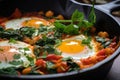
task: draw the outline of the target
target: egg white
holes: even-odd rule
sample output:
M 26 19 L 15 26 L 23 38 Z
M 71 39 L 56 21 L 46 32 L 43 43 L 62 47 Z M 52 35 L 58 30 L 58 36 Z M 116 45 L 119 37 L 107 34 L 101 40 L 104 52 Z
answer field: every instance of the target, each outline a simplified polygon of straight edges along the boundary
M 5 41 L 0 41 L 0 46 L 2 47 L 3 46 L 7 46 L 16 47 L 14 48 L 16 49 L 12 48 L 8 51 L 13 52 L 17 52 L 17 54 L 20 54 L 20 58 L 18 59 L 14 59 L 12 60 L 18 61 L 22 61 L 23 63 L 22 64 L 14 65 L 9 63 L 10 61 L 9 60 L 5 61 L 1 61 L 0 64 L 0 69 L 4 68 L 13 67 L 22 67 L 20 66 L 25 67 L 26 67 L 30 65 L 31 63 L 31 61 L 26 57 L 30 56 L 28 57 L 33 58 L 33 61 L 35 61 L 35 57 L 33 53 L 33 49 L 31 48 L 29 44 L 23 43 L 25 42 L 16 41 L 16 43 L 11 43 L 7 40 Z M 28 50 L 25 50 L 26 47 Z M 0 53 L 1 54 L 2 54 L 2 50 Z M 9 54 L 8 55 L 9 57 Z
M 32 18 L 18 18 L 20 19 L 16 19 L 10 20 L 4 23 L 5 24 L 5 28 L 8 29 L 16 29 L 14 30 L 19 29 L 22 27 L 22 23 L 27 20 L 30 20 Z
M 25 27 L 25 25 L 23 25 L 23 23 L 28 21 L 29 22 L 31 20 L 37 20 L 39 21 L 35 22 L 35 24 L 42 25 L 45 23 L 41 21 L 44 21 L 48 23 L 45 25 L 54 26 L 50 24 L 51 23 L 46 20 L 41 18 L 33 17 L 23 17 L 21 18 L 10 20 L 4 23 L 5 28 L 8 29 L 14 29 L 14 30 L 22 28 L 20 27 Z M 36 26 L 30 25 L 27 27 L 34 27 Z

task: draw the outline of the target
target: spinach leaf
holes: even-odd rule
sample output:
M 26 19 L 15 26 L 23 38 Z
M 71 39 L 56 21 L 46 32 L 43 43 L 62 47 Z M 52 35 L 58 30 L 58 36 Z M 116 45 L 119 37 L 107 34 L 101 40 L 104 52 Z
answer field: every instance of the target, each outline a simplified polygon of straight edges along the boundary
M 67 64 L 69 67 L 69 68 L 68 72 L 75 71 L 81 70 L 80 69 L 80 68 L 78 64 L 74 62 L 72 57 L 65 57 L 67 58 L 63 58 L 62 60 L 67 62 Z
M 23 36 L 26 36 L 32 38 L 34 33 L 36 32 L 36 29 L 32 27 L 24 27 L 20 28 L 20 31 Z
M 42 46 L 46 46 L 44 45 L 49 44 L 54 45 L 55 43 L 55 37 L 53 36 L 48 36 L 50 37 L 44 36 L 43 35 L 42 39 L 38 40 L 36 43 L 36 45 Z
M 0 31 L 4 31 L 4 29 L 1 25 L 0 27 Z
M 42 32 L 47 31 L 47 26 L 40 26 L 38 30 L 40 31 L 38 32 Z
M 8 68 L 0 69 L 0 74 L 13 75 L 18 75 L 18 74 L 15 68 L 14 67 L 10 67 Z
M 35 45 L 34 48 L 34 53 L 37 58 L 39 57 L 41 52 L 43 52 L 42 47 Z
M 43 45 L 44 51 L 47 51 L 49 53 L 54 53 L 55 51 L 54 46 L 52 45 L 45 45 L 44 47 Z
M 11 63 L 9 64 L 16 65 L 20 65 L 24 63 L 22 61 L 18 61 L 14 60 L 8 63 Z
M 18 30 L 9 29 L 5 30 L 1 32 L 0 33 L 0 38 L 4 38 L 8 39 L 12 38 L 18 40 L 22 40 L 23 38 L 24 37 L 20 34 L 19 30 Z
M 48 61 L 46 63 L 47 71 L 48 69 L 49 73 L 57 73 L 56 69 L 54 68 L 54 64 L 52 62 Z
M 67 62 L 67 63 L 70 68 L 69 68 L 68 72 L 75 71 L 81 70 L 80 69 L 80 68 L 78 64 L 74 62 L 70 61 Z

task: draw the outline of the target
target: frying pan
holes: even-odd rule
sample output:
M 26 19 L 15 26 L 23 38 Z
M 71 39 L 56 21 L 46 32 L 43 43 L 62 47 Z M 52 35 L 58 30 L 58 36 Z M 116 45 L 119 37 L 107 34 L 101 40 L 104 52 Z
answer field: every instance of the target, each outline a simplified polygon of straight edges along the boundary
M 69 18 L 73 12 L 77 9 L 85 14 L 85 18 L 87 18 L 91 7 L 90 5 L 81 5 L 77 3 L 78 4 L 71 2 L 73 1 L 65 0 L 31 0 L 4 0 L 0 1 L 0 15 L 3 16 L 8 16 L 13 12 L 16 7 L 20 9 L 23 12 L 39 11 L 41 10 L 45 11 L 50 10 L 54 11 L 56 14 L 60 14 L 59 13 L 63 15 L 67 18 Z M 111 56 L 100 62 L 96 64 L 92 67 L 78 71 L 76 71 L 65 73 L 56 74 L 40 75 L 22 75 L 18 76 L 12 75 L 0 75 L 0 79 L 19 80 L 100 80 L 98 79 L 103 80 L 106 75 L 110 69 L 113 63 L 114 59 L 118 56 L 120 51 L 120 46 Z M 97 17 L 95 26 L 97 29 L 97 31 L 107 31 L 109 33 L 110 37 L 117 36 L 119 42 L 120 32 L 120 24 L 113 16 L 108 13 L 103 11 L 97 7 L 95 7 L 96 19 Z

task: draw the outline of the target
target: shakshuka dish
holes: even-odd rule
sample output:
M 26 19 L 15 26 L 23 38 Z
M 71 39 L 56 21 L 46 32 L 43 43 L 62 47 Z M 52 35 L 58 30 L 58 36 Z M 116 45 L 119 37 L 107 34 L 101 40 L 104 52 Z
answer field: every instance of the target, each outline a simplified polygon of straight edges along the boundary
M 48 10 L 50 11 L 42 12 L 44 11 L 37 12 L 21 13 L 19 9 L 16 9 L 14 13 L 9 17 L 1 17 L 0 20 L 0 74 L 25 75 L 37 74 L 39 75 L 50 74 L 59 73 L 63 73 L 85 69 L 93 66 L 113 54 L 116 49 L 118 48 L 119 44 L 120 43 L 116 40 L 116 36 L 115 36 L 111 38 L 107 32 L 105 31 L 96 32 L 96 27 L 94 26 L 95 20 L 95 14 L 93 12 L 93 8 L 90 14 L 88 19 L 84 19 L 84 14 L 80 12 L 77 10 L 75 10 L 70 19 L 66 19 L 60 14 L 56 15 L 53 11 Z

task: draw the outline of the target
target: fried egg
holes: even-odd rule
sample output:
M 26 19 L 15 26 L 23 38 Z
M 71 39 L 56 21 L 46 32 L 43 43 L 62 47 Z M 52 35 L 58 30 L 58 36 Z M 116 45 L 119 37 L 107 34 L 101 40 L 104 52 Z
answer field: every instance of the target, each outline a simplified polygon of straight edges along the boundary
M 79 60 L 85 58 L 89 58 L 87 57 L 94 56 L 95 55 L 97 50 L 96 51 L 95 44 L 94 40 L 91 40 L 90 46 L 93 48 L 91 48 L 88 46 L 84 44 L 82 44 L 82 40 L 87 38 L 83 35 L 78 35 L 80 36 L 76 36 L 62 40 L 61 44 L 57 47 L 57 51 L 58 49 L 62 54 L 63 57 L 71 57 L 75 60 Z
M 27 27 L 25 26 L 29 27 L 32 27 L 39 28 L 41 24 L 42 25 L 46 25 L 44 26 L 50 25 L 50 22 L 44 19 L 35 17 L 25 17 L 21 18 L 10 20 L 2 24 L 4 25 L 6 29 L 20 29 L 22 27 Z
M 8 41 L 10 40 L 6 40 L 4 41 L 0 41 L 0 69 L 4 68 L 13 67 L 27 67 L 33 63 L 34 61 L 35 63 L 35 57 L 33 53 L 33 49 L 31 45 L 28 44 L 23 42 L 17 41 L 15 43 Z

